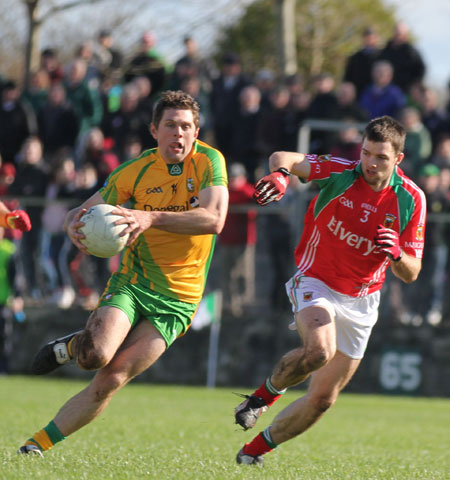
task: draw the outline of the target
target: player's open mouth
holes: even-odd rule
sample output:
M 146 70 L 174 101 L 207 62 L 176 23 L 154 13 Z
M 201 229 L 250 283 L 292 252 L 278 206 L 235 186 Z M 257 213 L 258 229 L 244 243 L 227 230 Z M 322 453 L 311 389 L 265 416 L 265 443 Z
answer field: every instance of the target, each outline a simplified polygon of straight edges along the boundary
M 170 145 L 170 146 L 172 150 L 176 153 L 182 152 L 183 150 L 183 146 L 182 144 L 178 142 L 175 142 Z

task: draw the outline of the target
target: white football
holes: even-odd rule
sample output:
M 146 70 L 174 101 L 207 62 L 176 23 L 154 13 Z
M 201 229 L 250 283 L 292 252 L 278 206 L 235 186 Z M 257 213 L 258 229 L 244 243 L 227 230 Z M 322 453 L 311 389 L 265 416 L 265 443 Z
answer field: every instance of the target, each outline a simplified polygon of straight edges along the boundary
M 81 241 L 87 248 L 88 252 L 92 255 L 103 258 L 108 258 L 117 255 L 126 245 L 129 235 L 119 236 L 122 231 L 128 226 L 126 225 L 114 225 L 114 222 L 123 217 L 110 213 L 117 207 L 107 204 L 98 204 L 88 209 L 83 215 L 80 220 L 86 224 L 78 230 L 86 236 Z

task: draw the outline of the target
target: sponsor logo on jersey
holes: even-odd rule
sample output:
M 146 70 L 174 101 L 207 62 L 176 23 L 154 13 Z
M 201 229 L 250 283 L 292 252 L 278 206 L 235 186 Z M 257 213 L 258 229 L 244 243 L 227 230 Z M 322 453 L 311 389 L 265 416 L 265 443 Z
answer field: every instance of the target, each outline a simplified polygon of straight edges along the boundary
M 146 194 L 159 193 L 163 193 L 163 190 L 161 186 L 156 187 L 146 189 Z
M 172 164 L 169 168 L 169 174 L 173 176 L 178 176 L 182 174 L 182 169 L 180 165 L 176 164 Z
M 349 246 L 356 249 L 362 251 L 364 256 L 367 256 L 375 250 L 376 246 L 373 241 L 364 237 L 351 232 L 350 230 L 346 230 L 342 223 L 343 223 L 340 219 L 339 221 L 333 216 L 329 222 L 327 227 L 331 232 L 338 240 L 343 241 Z
M 353 203 L 353 201 L 348 199 L 345 197 L 341 196 L 339 199 L 339 203 L 340 203 L 346 207 L 352 209 L 354 208 Z
M 304 292 L 303 295 L 303 301 L 307 302 L 312 300 L 313 292 Z
M 407 247 L 415 249 L 423 249 L 423 243 L 421 242 L 405 242 L 405 247 Z
M 416 232 L 416 239 L 420 241 L 423 241 L 424 237 L 424 225 L 418 225 Z
M 187 185 L 187 190 L 192 193 L 193 192 L 195 188 L 194 187 L 194 182 L 192 178 L 189 178 L 188 177 L 186 187 Z
M 195 208 L 199 206 L 199 201 L 198 197 L 194 197 L 196 196 L 192 197 L 191 196 L 189 203 L 190 201 L 190 206 L 193 208 Z
M 377 213 L 377 207 L 374 206 L 367 203 L 362 203 L 361 206 L 361 208 L 368 210 L 375 213 L 376 211 Z
M 189 204 L 187 201 L 182 205 L 171 205 L 160 207 L 154 207 L 151 205 L 144 205 L 144 210 L 147 211 L 163 211 L 178 212 L 185 211 L 189 210 Z
M 386 212 L 385 217 L 383 222 L 383 226 L 386 228 L 392 228 L 393 225 L 397 217 L 394 215 Z

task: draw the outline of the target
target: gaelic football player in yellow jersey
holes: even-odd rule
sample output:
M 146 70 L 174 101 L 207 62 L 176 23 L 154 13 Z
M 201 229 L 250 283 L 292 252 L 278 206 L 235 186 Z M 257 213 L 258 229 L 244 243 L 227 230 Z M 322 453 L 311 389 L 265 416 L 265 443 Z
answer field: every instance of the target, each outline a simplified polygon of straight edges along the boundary
M 79 207 L 69 211 L 65 221 L 65 229 L 75 246 L 86 252 L 79 229 L 83 224 L 80 219 L 84 212 L 93 205 L 107 203 L 117 206 L 115 212 L 122 216 L 116 223 L 126 225 L 124 232 L 130 234 L 119 268 L 111 277 L 97 307 L 90 316 L 84 329 L 49 343 L 38 352 L 33 364 L 34 374 L 45 374 L 73 359 L 79 368 L 98 371 L 89 386 L 67 402 L 48 425 L 34 435 L 19 449 L 19 453 L 39 455 L 96 418 L 106 407 L 114 394 L 134 377 L 150 367 L 180 335 L 184 334 L 189 327 L 202 295 L 214 246 L 215 237 L 223 228 L 228 206 L 228 193 L 225 161 L 221 153 L 197 139 L 199 130 L 199 106 L 192 97 L 181 91 L 166 91 L 155 106 L 150 131 L 159 144 L 157 148 L 145 151 L 137 158 L 124 163 L 111 174 L 102 188 Z M 130 208 L 124 208 L 125 201 Z

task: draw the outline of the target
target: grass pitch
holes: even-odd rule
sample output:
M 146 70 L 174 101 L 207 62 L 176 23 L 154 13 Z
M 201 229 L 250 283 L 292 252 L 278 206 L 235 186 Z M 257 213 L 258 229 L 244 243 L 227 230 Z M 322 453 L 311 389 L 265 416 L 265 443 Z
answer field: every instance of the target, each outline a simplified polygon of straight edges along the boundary
M 337 403 L 316 426 L 301 436 L 282 445 L 265 457 L 265 467 L 237 466 L 234 458 L 241 446 L 269 424 L 274 415 L 303 392 L 297 390 L 290 391 L 262 417 L 254 431 L 244 432 L 234 424 L 233 409 L 241 401 L 228 389 L 208 389 L 199 387 L 159 386 L 137 383 L 130 384 L 117 394 L 104 414 L 95 421 L 59 444 L 42 459 L 17 455 L 16 451 L 23 441 L 48 423 L 65 400 L 86 386 L 86 382 L 16 376 L 0 378 L 0 480 L 43 479 L 47 480 L 160 479 L 188 480 L 215 479 L 235 479 L 376 480 L 450 480 L 450 400 L 342 394 Z

